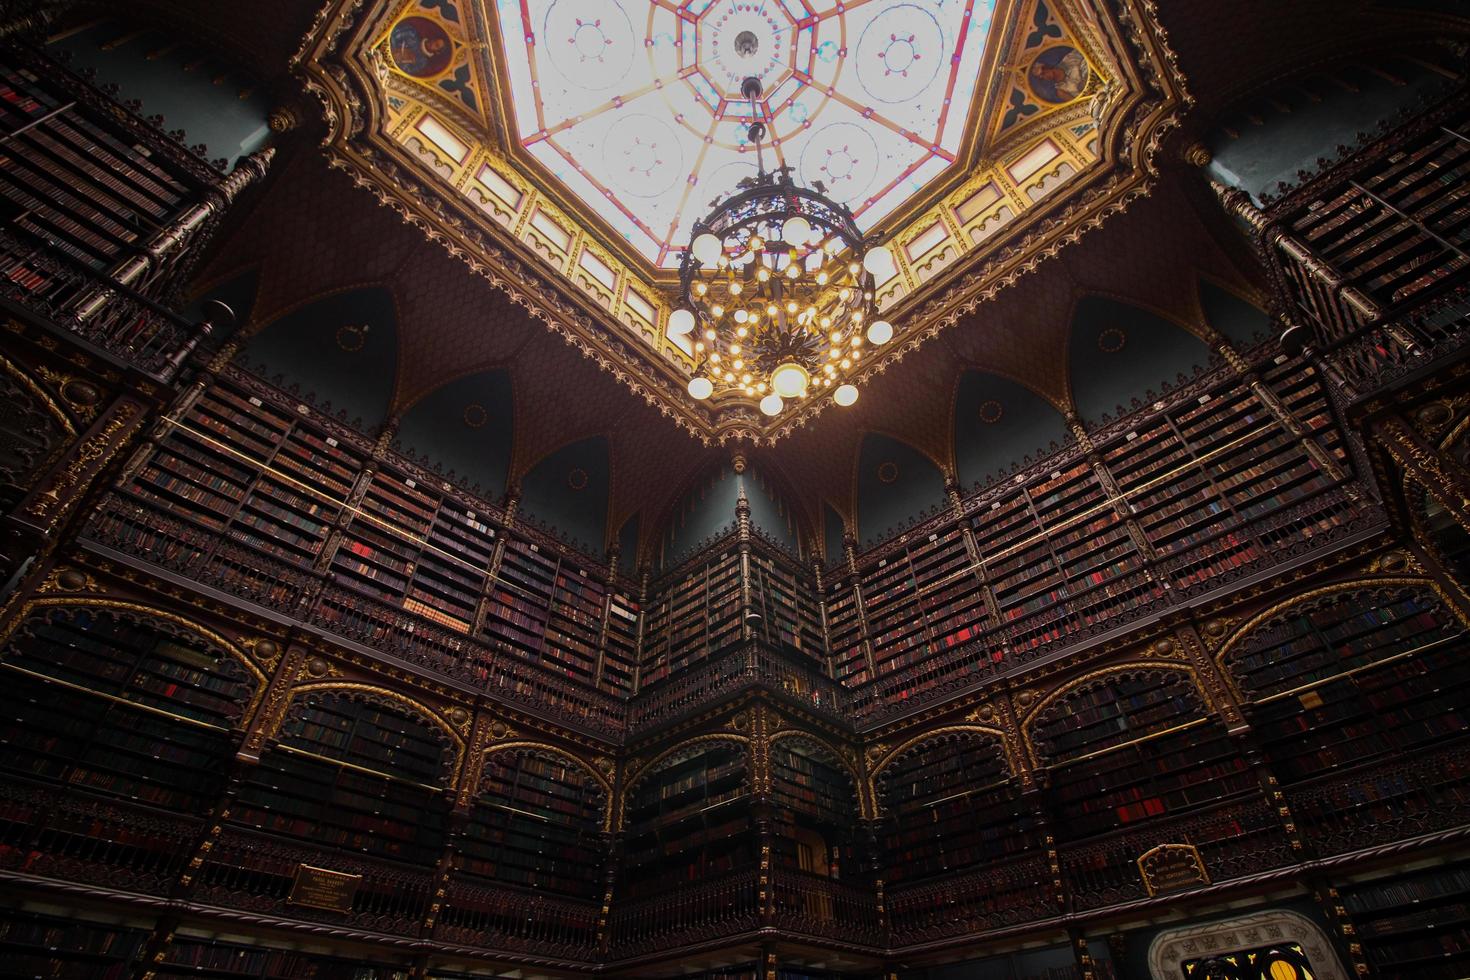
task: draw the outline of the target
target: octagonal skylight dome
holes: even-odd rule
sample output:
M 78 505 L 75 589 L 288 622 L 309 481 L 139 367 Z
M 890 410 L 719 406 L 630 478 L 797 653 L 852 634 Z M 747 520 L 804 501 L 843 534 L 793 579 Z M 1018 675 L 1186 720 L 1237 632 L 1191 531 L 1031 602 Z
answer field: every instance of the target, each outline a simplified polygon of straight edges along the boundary
M 657 267 L 676 267 L 693 223 L 756 168 L 755 155 L 745 136 L 751 110 L 740 94 L 741 81 L 752 74 L 762 80 L 764 95 L 757 106 L 769 128 L 766 167 L 789 166 L 808 187 L 818 185 L 852 209 L 860 227 L 867 231 L 954 164 L 961 152 L 996 0 L 579 0 L 497 0 L 496 11 L 516 137 L 526 152 Z

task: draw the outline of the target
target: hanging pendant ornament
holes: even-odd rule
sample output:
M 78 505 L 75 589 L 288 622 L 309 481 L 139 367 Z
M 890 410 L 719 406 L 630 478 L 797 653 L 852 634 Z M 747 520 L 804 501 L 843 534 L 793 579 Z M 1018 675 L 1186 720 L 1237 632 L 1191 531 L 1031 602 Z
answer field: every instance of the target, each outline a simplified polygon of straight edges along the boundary
M 892 275 L 893 259 L 887 247 L 863 237 L 849 208 L 829 198 L 820 182 L 814 189 L 797 185 L 788 165 L 766 171 L 763 146 L 767 132 L 760 79 L 749 77 L 741 85 L 750 112 L 746 135 L 756 154 L 757 175 L 741 180 L 733 194 L 715 203 L 710 214 L 697 223 L 680 267 L 680 303 L 669 320 L 668 335 L 691 338 L 696 367 L 687 389 L 694 399 L 738 399 L 757 403 L 763 413 L 774 418 L 790 407 L 823 395 L 844 408 L 856 403 L 858 390 L 853 381 L 875 348 L 891 341 L 893 326 L 876 316 L 875 283 Z

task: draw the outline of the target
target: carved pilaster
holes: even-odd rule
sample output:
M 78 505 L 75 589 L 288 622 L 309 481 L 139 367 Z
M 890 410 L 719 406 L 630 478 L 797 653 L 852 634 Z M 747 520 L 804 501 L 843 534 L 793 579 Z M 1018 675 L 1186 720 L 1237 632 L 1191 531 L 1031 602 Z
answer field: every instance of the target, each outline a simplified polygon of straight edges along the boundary
M 1404 472 L 1427 491 L 1461 527 L 1470 533 L 1470 474 L 1453 458 L 1428 441 L 1414 428 L 1398 416 L 1390 416 L 1374 423 L 1373 431 L 1379 443 Z
M 54 537 L 102 472 L 124 451 L 146 422 L 149 409 L 145 403 L 131 396 L 123 396 L 97 418 L 88 430 L 41 478 L 16 510 L 12 518 L 16 524 L 44 537 Z
M 1161 639 L 1155 643 L 1153 652 L 1163 657 L 1172 657 L 1176 650 L 1182 653 L 1193 669 L 1207 699 L 1231 732 L 1243 731 L 1249 728 L 1234 687 L 1211 655 L 1202 638 L 1191 624 L 1185 624 L 1175 629 L 1174 638 Z
M 1331 926 L 1329 933 L 1339 953 L 1352 967 L 1356 976 L 1365 977 L 1372 973 L 1355 926 L 1338 890 L 1326 881 L 1314 880 L 1311 884 L 1313 894 Z
M 742 482 L 738 490 L 736 505 L 737 535 L 737 545 L 740 567 L 740 618 L 742 639 L 749 640 L 754 636 L 754 620 L 759 614 L 753 610 L 752 595 L 750 550 L 751 530 L 750 505 Z
M 238 754 L 241 759 L 248 763 L 258 762 L 267 740 L 278 728 L 285 715 L 292 690 L 307 668 L 309 653 L 305 648 L 293 642 L 281 657 L 253 717 L 248 724 L 246 736 Z

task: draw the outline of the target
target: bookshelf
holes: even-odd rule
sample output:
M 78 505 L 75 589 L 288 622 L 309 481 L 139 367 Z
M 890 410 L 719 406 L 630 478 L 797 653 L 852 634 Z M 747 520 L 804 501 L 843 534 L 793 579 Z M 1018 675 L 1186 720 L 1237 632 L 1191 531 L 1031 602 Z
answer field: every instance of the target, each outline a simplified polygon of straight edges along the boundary
M 173 636 L 147 625 L 87 609 L 31 621 L 21 639 L 9 648 L 1 672 L 8 690 L 7 710 L 0 724 L 0 764 L 14 775 L 98 795 L 132 801 L 176 813 L 201 814 L 209 809 L 223 790 L 227 763 L 233 754 L 233 736 L 255 685 L 236 662 L 217 656 L 186 636 Z
M 369 960 L 353 959 L 300 950 L 230 942 L 181 934 L 166 948 L 162 961 L 152 966 L 157 977 L 189 977 L 252 980 L 386 980 L 408 980 L 410 973 L 407 965 L 391 965 Z
M 864 642 L 864 627 L 856 591 L 856 584 L 850 575 L 833 573 L 825 583 L 824 597 L 827 613 L 829 636 L 829 654 L 834 675 L 839 682 L 855 687 L 871 679 Z
M 151 153 L 128 128 L 125 116 L 113 117 L 76 100 L 63 86 L 58 66 L 26 65 L 9 53 L 0 65 L 0 132 L 7 132 L 6 167 L 0 177 L 0 194 L 15 217 L 12 227 L 49 242 L 77 260 L 100 269 L 118 262 L 181 211 L 201 181 L 163 154 Z
M 613 588 L 609 591 L 606 624 L 602 637 L 601 650 L 602 658 L 599 687 L 610 694 L 627 696 L 632 694 L 639 657 L 639 637 L 642 618 L 642 602 L 637 592 L 624 588 Z
M 849 772 L 829 749 L 810 739 L 787 736 L 770 745 L 771 801 L 776 811 L 772 849 L 773 865 L 825 878 L 851 880 L 863 874 L 862 862 L 853 851 L 859 800 Z
M 63 917 L 15 908 L 0 909 L 0 961 L 4 962 L 4 975 L 10 977 L 43 977 L 70 980 L 127 980 L 132 974 L 132 968 L 143 952 L 151 930 L 140 927 L 90 921 L 70 915 Z
M 624 863 L 620 875 L 630 899 L 656 894 L 678 883 L 691 883 L 753 866 L 755 859 L 748 806 L 748 763 L 744 746 L 735 743 L 715 742 L 676 752 L 629 789 L 625 814 L 626 842 Z
M 441 737 L 421 721 L 391 707 L 329 695 L 308 695 L 304 702 L 294 705 L 279 734 L 243 783 L 231 820 L 241 825 L 342 850 L 359 852 L 422 866 L 436 863 L 443 849 L 448 804 L 442 791 L 445 747 Z
M 1024 804 L 998 739 L 978 733 L 951 737 L 939 737 L 920 744 L 889 765 L 878 776 L 877 787 L 885 818 L 882 841 L 884 878 L 890 890 L 1035 852 L 1041 843 L 1034 808 Z M 1008 898 L 997 890 L 991 898 L 1002 903 Z
M 1051 802 L 1065 818 L 1055 827 L 1058 841 L 1076 841 L 1258 792 L 1257 780 L 1221 722 L 1207 711 L 1189 676 L 1161 669 L 1109 676 L 1090 683 L 1048 706 L 1032 729 L 1038 752 L 1049 767 Z
M 605 859 L 606 846 L 600 835 L 602 813 L 607 804 L 605 793 L 586 772 L 562 758 L 528 750 L 512 750 L 494 754 L 485 761 L 480 790 L 467 825 L 458 838 L 456 869 L 458 874 L 492 883 L 504 883 L 575 898 L 594 899 L 601 897 L 603 882 L 599 871 Z
M 1456 980 L 1470 971 L 1470 865 L 1454 863 L 1340 887 L 1344 902 L 1369 961 L 1377 975 L 1400 980 Z
M 732 534 L 662 578 L 655 588 L 655 596 L 650 600 L 641 671 L 641 687 L 648 687 L 691 665 L 711 658 L 741 641 L 740 604 L 741 580 L 740 559 Z
M 815 587 L 808 572 L 790 559 L 772 550 L 757 547 L 752 549 L 750 560 L 753 610 L 762 616 L 755 633 L 769 645 L 795 658 L 807 658 L 821 662 L 826 658 L 819 611 L 815 600 Z
M 1459 760 L 1470 726 L 1464 707 L 1470 697 L 1470 672 L 1464 654 L 1470 643 L 1463 628 L 1436 596 L 1422 589 L 1346 592 L 1269 624 L 1230 658 L 1230 667 L 1251 702 L 1247 710 L 1275 773 L 1285 786 L 1310 785 L 1310 791 L 1292 794 L 1297 820 L 1309 837 L 1321 834 L 1323 847 L 1338 849 L 1340 835 L 1409 817 L 1424 821 L 1424 810 L 1463 810 L 1470 802 L 1470 770 Z

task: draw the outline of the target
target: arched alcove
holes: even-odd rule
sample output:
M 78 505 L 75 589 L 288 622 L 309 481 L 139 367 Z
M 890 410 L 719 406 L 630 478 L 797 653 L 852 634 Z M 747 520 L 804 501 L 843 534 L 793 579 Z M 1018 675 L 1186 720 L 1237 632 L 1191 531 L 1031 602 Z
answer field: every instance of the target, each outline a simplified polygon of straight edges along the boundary
M 258 764 L 250 768 L 230 817 L 233 823 L 305 840 L 322 847 L 433 867 L 444 848 L 449 802 L 443 791 L 454 776 L 454 749 L 444 729 L 407 704 L 368 692 L 329 688 L 297 694 Z
M 265 679 L 241 657 L 172 620 L 142 612 L 79 603 L 34 610 L 19 626 L 3 653 L 7 694 L 5 715 L 0 720 L 0 768 L 26 780 L 68 786 L 96 796 L 138 801 L 181 815 L 205 813 L 220 800 L 235 747 L 232 733 L 239 730 Z M 147 834 L 137 836 L 141 853 L 148 851 Z
M 1199 284 L 1200 302 L 1206 321 L 1212 328 L 1231 342 L 1237 350 L 1247 350 L 1272 337 L 1275 332 L 1271 318 L 1263 311 L 1235 294 L 1205 279 L 1201 279 Z
M 908 444 L 880 433 L 868 433 L 863 438 L 859 451 L 856 479 L 858 535 L 863 548 L 875 544 L 904 527 L 945 505 L 944 479 L 939 467 L 929 458 Z
M 1209 364 L 1210 351 L 1203 341 L 1175 324 L 1151 312 L 1109 298 L 1084 297 L 1075 307 L 1069 341 L 1069 376 L 1074 406 L 1085 423 L 1092 425 L 1130 410 L 1134 401 L 1146 401 L 1149 392 L 1157 393 Z
M 1334 853 L 1398 837 L 1395 821 L 1409 820 L 1423 833 L 1461 820 L 1458 801 L 1470 781 L 1459 764 L 1470 741 L 1470 661 L 1464 628 L 1427 582 L 1381 583 L 1363 581 L 1321 591 L 1285 605 L 1232 640 L 1223 659 L 1248 701 L 1247 713 L 1292 806 L 1295 820 L 1320 853 Z M 1340 789 L 1312 789 L 1323 773 L 1349 767 L 1357 774 L 1357 784 L 1370 789 L 1371 808 Z
M 297 390 L 324 410 L 333 412 L 373 434 L 386 420 L 394 388 L 398 349 L 397 316 L 392 295 L 386 288 L 373 286 L 345 291 L 318 299 L 277 318 L 249 340 L 239 358 L 264 376 Z
M 1027 461 L 1036 458 L 1066 443 L 1070 435 L 1065 419 L 1055 407 L 1031 390 L 1009 379 L 985 371 L 968 371 L 960 380 L 954 406 L 954 453 L 958 479 L 963 488 L 983 484 Z
M 610 493 L 611 469 L 608 440 L 602 436 L 594 436 L 562 447 L 542 459 L 521 480 L 521 513 L 593 556 L 601 556 L 605 550 Z
M 742 472 L 736 473 L 733 464 L 721 464 L 696 482 L 674 506 L 663 539 L 661 567 L 672 567 L 698 549 L 702 543 L 734 529 L 737 525 L 736 507 L 740 491 L 744 491 L 749 508 L 752 529 L 795 553 L 798 546 L 795 513 L 757 467 L 747 465 Z
M 607 855 L 601 835 L 608 800 L 606 790 L 583 765 L 547 747 L 519 746 L 493 751 L 485 758 L 477 791 L 459 846 L 461 861 L 457 868 L 465 875 L 489 883 L 506 882 L 536 891 L 586 900 L 600 899 L 603 885 L 600 869 Z
M 493 370 L 474 373 L 449 382 L 417 401 L 401 415 L 395 447 L 486 497 L 499 497 L 505 490 L 511 458 L 513 431 L 513 403 L 510 378 L 506 371 Z
M 749 746 L 741 739 L 707 737 L 674 749 L 636 776 L 624 793 L 623 829 L 625 842 L 620 890 L 626 900 L 649 896 L 676 883 L 683 884 L 755 866 L 757 858 L 749 808 L 739 805 L 749 791 Z
M 881 819 L 881 859 L 891 927 L 896 937 L 911 942 L 992 928 L 1048 914 L 1049 900 L 1044 883 L 1048 871 L 1036 812 L 1024 802 L 999 733 L 978 727 L 936 734 L 910 743 L 881 765 L 874 782 Z

